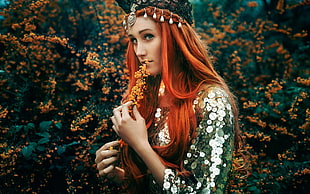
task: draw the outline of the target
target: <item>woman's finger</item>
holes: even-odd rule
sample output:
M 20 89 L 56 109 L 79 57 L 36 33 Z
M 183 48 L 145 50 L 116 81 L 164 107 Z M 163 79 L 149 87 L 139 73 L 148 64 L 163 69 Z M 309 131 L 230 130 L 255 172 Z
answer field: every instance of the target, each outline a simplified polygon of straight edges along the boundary
M 99 174 L 100 176 L 104 176 L 108 174 L 114 169 L 114 165 L 112 165 L 108 166 L 108 167 L 101 170 L 99 170 Z
M 112 128 L 119 137 L 119 128 L 117 127 L 115 126 L 117 125 L 113 125 Z
M 112 157 L 110 156 L 117 154 L 118 152 L 119 151 L 113 148 L 119 146 L 119 141 L 113 141 L 108 143 L 107 143 L 99 149 L 96 152 L 95 164 L 96 163 L 97 163 L 108 157 Z
M 118 126 L 118 124 L 115 118 L 115 116 L 113 116 L 112 115 L 111 120 L 113 124 L 113 125 Z
M 120 107 L 115 108 L 113 111 L 114 118 L 116 123 L 114 124 L 119 125 L 117 124 L 121 123 L 122 117 L 122 112 L 121 114 L 122 106 L 118 106 Z
M 134 102 L 130 101 L 128 102 L 126 102 L 126 103 L 122 105 L 122 118 L 123 120 L 127 120 L 128 119 L 132 117 L 129 115 L 129 108 L 128 107 Z
M 114 156 L 116 157 L 110 157 L 105 159 L 100 162 L 97 163 L 97 168 L 99 171 L 105 169 L 103 168 L 107 168 L 107 166 L 112 165 L 116 160 L 117 162 L 118 157 Z
M 114 150 L 112 146 L 111 145 L 111 149 L 107 150 L 104 150 L 96 153 L 95 163 L 97 164 L 104 160 L 105 159 L 106 159 L 113 156 L 118 154 L 119 151 L 118 150 Z
M 116 141 L 112 141 L 105 144 L 99 149 L 96 151 L 98 152 L 109 149 L 112 145 L 112 147 L 117 146 L 120 144 L 120 143 L 117 139 Z
M 138 120 L 139 119 L 143 119 L 143 118 L 139 112 L 136 105 L 133 107 L 133 113 L 136 119 Z

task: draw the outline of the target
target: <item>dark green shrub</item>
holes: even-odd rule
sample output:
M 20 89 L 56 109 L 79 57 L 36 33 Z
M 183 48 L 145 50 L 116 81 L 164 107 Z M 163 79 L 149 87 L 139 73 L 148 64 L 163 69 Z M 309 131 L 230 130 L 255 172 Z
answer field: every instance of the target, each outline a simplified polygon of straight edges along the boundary
M 37 1 L 17 0 L 2 6 L 0 24 L 0 149 L 1 157 L 0 168 L 1 193 L 34 192 L 34 193 L 77 192 L 90 192 L 117 193 L 118 188 L 98 176 L 94 163 L 95 151 L 105 142 L 116 139 L 116 135 L 112 131 L 109 119 L 112 109 L 119 104 L 127 82 L 126 70 L 123 59 L 127 42 L 122 27 L 123 14 L 112 0 L 101 1 L 91 0 L 71 1 L 41 0 Z M 291 1 L 257 1 L 203 1 L 194 1 L 196 27 L 202 38 L 208 45 L 217 69 L 227 81 L 240 101 L 240 122 L 246 142 L 247 151 L 252 154 L 252 175 L 244 179 L 232 179 L 229 189 L 231 193 L 306 193 L 309 189 L 309 124 L 310 120 L 309 99 L 310 80 L 309 75 L 309 25 L 296 14 L 302 12 L 305 16 L 310 5 L 306 1 L 298 3 Z

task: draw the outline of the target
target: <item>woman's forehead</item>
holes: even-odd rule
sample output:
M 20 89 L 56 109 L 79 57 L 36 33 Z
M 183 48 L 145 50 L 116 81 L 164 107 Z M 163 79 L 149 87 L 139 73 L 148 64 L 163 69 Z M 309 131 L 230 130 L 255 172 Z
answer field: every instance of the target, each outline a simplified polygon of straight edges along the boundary
M 128 34 L 133 34 L 138 33 L 147 29 L 150 30 L 158 31 L 157 30 L 157 26 L 155 21 L 149 17 L 144 17 L 140 16 L 139 18 L 138 16 L 134 25 L 128 29 Z

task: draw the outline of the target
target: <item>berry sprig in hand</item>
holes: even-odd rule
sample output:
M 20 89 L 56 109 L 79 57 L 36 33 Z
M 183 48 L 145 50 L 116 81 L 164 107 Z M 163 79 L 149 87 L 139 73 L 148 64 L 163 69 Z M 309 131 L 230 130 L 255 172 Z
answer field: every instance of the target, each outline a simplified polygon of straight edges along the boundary
M 150 74 L 148 70 L 147 69 L 148 60 L 147 59 L 142 62 L 143 63 L 139 66 L 139 70 L 135 72 L 134 77 L 137 79 L 136 82 L 135 86 L 133 86 L 130 93 L 128 97 L 128 101 L 133 101 L 132 105 L 134 106 L 135 104 L 138 108 L 139 106 L 139 101 L 143 99 L 144 97 L 144 91 L 146 88 L 146 79 Z

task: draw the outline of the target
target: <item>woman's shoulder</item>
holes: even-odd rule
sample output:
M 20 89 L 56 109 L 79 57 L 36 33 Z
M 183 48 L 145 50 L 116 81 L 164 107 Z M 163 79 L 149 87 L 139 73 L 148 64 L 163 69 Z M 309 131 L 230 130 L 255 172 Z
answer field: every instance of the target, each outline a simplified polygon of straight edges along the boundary
M 226 91 L 221 86 L 217 85 L 212 85 L 202 84 L 199 89 L 197 95 L 198 98 L 208 98 L 212 99 L 217 98 L 228 98 L 228 95 Z
M 199 113 L 207 112 L 212 113 L 209 111 L 214 110 L 222 110 L 230 114 L 231 116 L 232 106 L 231 101 L 229 96 L 225 89 L 220 86 L 214 85 L 202 85 L 199 90 L 197 94 L 196 98 L 193 103 L 196 111 L 201 112 Z
M 226 91 L 225 89 L 220 86 L 214 85 L 202 85 L 198 93 L 196 98 L 193 103 L 194 105 L 194 109 L 198 116 L 198 121 L 202 121 L 204 117 L 205 118 L 203 122 L 207 122 L 206 124 L 208 125 L 213 122 L 219 123 L 220 125 L 225 125 L 220 123 L 224 122 L 226 127 L 227 126 L 229 126 L 233 124 L 233 117 L 234 119 L 233 110 L 233 105 L 231 102 L 229 95 Z

